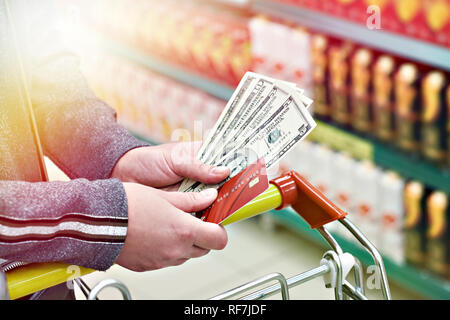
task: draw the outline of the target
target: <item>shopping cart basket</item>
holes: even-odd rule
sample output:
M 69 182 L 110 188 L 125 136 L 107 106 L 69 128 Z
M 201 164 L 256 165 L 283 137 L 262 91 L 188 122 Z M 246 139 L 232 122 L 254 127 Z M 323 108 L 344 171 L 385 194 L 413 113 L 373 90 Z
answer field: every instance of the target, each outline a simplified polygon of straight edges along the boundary
M 326 287 L 334 289 L 335 298 L 339 300 L 351 298 L 357 300 L 366 300 L 362 267 L 358 259 L 349 253 L 344 252 L 330 232 L 325 228 L 326 224 L 338 220 L 359 242 L 371 255 L 377 267 L 380 280 L 382 295 L 384 299 L 390 299 L 390 292 L 384 265 L 381 255 L 371 243 L 349 219 L 343 211 L 336 206 L 299 174 L 293 170 L 275 179 L 271 180 L 269 188 L 249 203 L 240 209 L 227 220 L 227 224 L 259 214 L 273 209 L 280 210 L 289 206 L 301 216 L 311 227 L 319 232 L 330 246 L 330 250 L 326 251 L 318 267 L 288 278 L 277 272 L 269 274 L 210 298 L 216 300 L 235 298 L 249 300 L 262 299 L 280 292 L 283 299 L 289 299 L 289 289 L 323 275 Z M 46 263 L 44 264 L 33 264 L 21 266 L 0 274 L 0 298 L 7 299 L 15 299 L 30 295 L 41 290 L 66 282 L 73 275 L 67 271 L 74 267 L 61 263 Z M 96 270 L 81 267 L 77 269 L 79 278 L 74 279 L 88 299 L 97 299 L 98 293 L 107 287 L 114 287 L 120 290 L 124 299 L 131 299 L 130 292 L 124 284 L 116 280 L 108 279 L 101 281 L 91 289 L 85 284 L 81 277 Z M 353 271 L 354 284 L 346 280 Z M 276 280 L 276 283 L 257 290 L 255 289 Z

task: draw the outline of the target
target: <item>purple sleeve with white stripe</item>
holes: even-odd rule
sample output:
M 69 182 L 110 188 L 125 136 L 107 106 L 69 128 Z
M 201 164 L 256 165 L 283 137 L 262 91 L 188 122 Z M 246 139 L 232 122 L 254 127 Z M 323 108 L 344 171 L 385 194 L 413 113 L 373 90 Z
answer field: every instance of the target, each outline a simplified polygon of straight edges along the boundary
M 127 202 L 122 183 L 116 179 L 89 181 L 85 179 L 77 179 L 66 182 L 52 182 L 34 183 L 14 181 L 0 181 L 0 258 L 7 260 L 29 262 L 43 262 L 58 261 L 82 266 L 99 270 L 106 270 L 113 264 L 121 249 L 125 239 L 128 219 L 127 212 Z

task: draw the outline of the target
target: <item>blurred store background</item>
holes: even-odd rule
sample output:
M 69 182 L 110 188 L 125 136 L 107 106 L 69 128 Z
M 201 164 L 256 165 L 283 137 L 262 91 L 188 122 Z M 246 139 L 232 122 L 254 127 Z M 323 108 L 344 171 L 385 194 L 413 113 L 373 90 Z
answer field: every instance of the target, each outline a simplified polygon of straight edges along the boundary
M 183 140 L 199 140 L 212 127 L 242 76 L 249 70 L 296 83 L 315 101 L 312 108 L 318 126 L 309 137 L 287 156 L 282 168 L 297 170 L 349 214 L 351 218 L 380 250 L 384 257 L 390 282 L 410 295 L 397 296 L 450 300 L 450 0 L 296 0 L 213 1 L 141 0 L 78 0 L 58 2 L 61 30 L 66 41 L 80 55 L 84 73 L 95 93 L 117 110 L 118 120 L 138 137 L 156 143 Z M 257 224 L 282 226 L 283 230 L 302 235 L 303 247 L 315 246 L 324 252 L 326 247 L 298 216 L 288 209 L 253 219 Z M 369 257 L 339 226 L 329 225 L 344 249 L 355 254 L 366 266 L 372 262 Z M 251 275 L 244 282 L 254 279 Z

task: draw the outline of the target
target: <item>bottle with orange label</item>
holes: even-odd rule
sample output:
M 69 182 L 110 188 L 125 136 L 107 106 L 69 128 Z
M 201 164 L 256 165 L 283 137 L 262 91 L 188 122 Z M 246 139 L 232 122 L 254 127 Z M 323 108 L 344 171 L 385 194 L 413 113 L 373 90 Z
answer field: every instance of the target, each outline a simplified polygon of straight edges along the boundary
M 357 4 L 358 0 L 333 0 L 331 1 L 319 1 L 322 5 L 324 7 L 324 11 L 338 17 L 348 19 L 351 17 L 349 15 L 353 6 Z
M 376 247 L 380 247 L 381 233 L 382 232 L 379 211 L 379 190 L 378 186 L 381 172 L 372 162 L 368 161 L 355 162 L 354 169 L 352 191 L 352 199 L 353 197 L 351 212 L 352 218 L 361 230 Z
M 351 59 L 351 86 L 350 93 L 351 109 L 352 113 L 351 122 L 353 128 L 360 133 L 367 134 L 372 131 L 373 117 L 370 100 L 372 88 L 371 73 L 373 57 L 373 53 L 369 50 L 365 48 L 361 48 L 356 50 Z
M 349 100 L 349 88 L 351 84 L 351 69 L 350 58 L 355 46 L 349 42 L 342 42 L 344 43 L 332 45 L 329 50 L 329 69 L 328 88 L 330 97 L 331 115 L 332 121 L 342 128 L 350 129 L 351 127 L 350 123 L 351 119 L 351 104 Z
M 379 57 L 374 65 L 373 70 L 372 84 L 373 88 L 372 101 L 372 105 L 374 118 L 373 131 L 376 137 L 387 142 L 392 141 L 395 133 L 394 110 L 394 84 L 395 62 L 391 56 L 385 55 Z
M 311 33 L 303 27 L 297 26 L 293 26 L 288 29 L 287 41 L 291 44 L 288 46 L 284 46 L 284 57 L 286 70 L 284 76 L 284 80 L 295 83 L 306 91 L 310 96 L 312 89 L 312 71 L 313 67 L 312 64 Z
M 447 88 L 446 92 L 447 114 L 446 124 L 447 136 L 447 167 L 449 167 L 450 169 L 450 84 Z
M 426 216 L 424 212 L 426 195 L 427 191 L 422 183 L 415 181 L 410 181 L 405 186 L 403 195 L 404 199 L 405 218 L 404 225 L 405 247 L 405 258 L 408 263 L 423 268 L 425 256 L 425 232 Z
M 332 164 L 336 157 L 336 153 L 326 146 L 321 144 L 312 144 L 312 147 L 305 151 L 309 152 L 309 155 L 305 154 L 305 156 L 311 158 L 310 162 L 314 165 L 314 169 L 308 172 L 310 180 L 309 181 L 326 196 L 331 199 L 334 196 L 333 191 L 334 186 L 332 182 L 332 178 L 334 173 Z
M 430 40 L 441 45 L 450 46 L 450 0 L 423 0 L 423 9 L 426 23 L 427 31 L 430 36 Z
M 440 165 L 444 164 L 446 155 L 446 146 L 447 142 L 446 131 L 447 110 L 445 100 L 445 91 L 446 83 L 445 76 L 442 72 L 434 71 L 427 74 L 422 81 L 421 88 L 422 98 L 421 127 L 421 150 L 424 157 Z
M 426 246 L 426 255 L 425 264 L 427 269 L 441 276 L 448 277 L 450 276 L 449 272 L 450 268 L 449 244 L 450 210 L 449 197 L 444 192 L 438 191 L 434 191 L 427 199 L 427 226 L 426 237 L 427 241 Z
M 348 20 L 354 21 L 361 24 L 366 24 L 368 18 L 372 12 L 367 8 L 371 5 L 371 1 L 363 0 L 357 0 L 350 2 L 345 9 L 345 14 Z M 378 1 L 375 2 L 379 2 L 379 0 Z
M 354 195 L 354 178 L 356 162 L 347 152 L 339 152 L 334 154 L 334 158 L 331 164 L 332 180 L 331 192 L 332 196 L 331 199 L 340 209 L 348 213 L 351 219 L 353 219 L 354 214 L 352 210 L 354 201 L 353 197 Z M 348 239 L 352 238 L 342 225 L 337 225 L 336 231 L 342 236 Z
M 329 72 L 327 51 L 328 47 L 328 39 L 326 36 L 319 34 L 313 34 L 311 41 L 311 50 L 312 72 L 314 104 L 314 114 L 318 119 L 329 122 L 331 113 L 326 81 L 329 77 Z
M 425 22 L 423 14 L 422 5 L 423 0 L 393 0 L 397 19 L 399 20 L 402 26 L 401 32 L 405 34 L 413 37 L 424 38 L 423 30 L 425 26 Z
M 400 67 L 395 76 L 395 116 L 396 138 L 397 146 L 402 150 L 416 154 L 419 150 L 420 146 L 420 111 L 421 107 L 420 98 L 420 77 L 418 67 L 411 63 L 403 63 Z
M 289 164 L 289 170 L 294 170 L 301 174 L 306 179 L 312 183 L 314 177 L 318 167 L 314 160 L 316 160 L 315 153 L 315 143 L 308 140 L 304 140 L 303 142 L 298 144 L 294 149 L 294 151 L 288 154 Z M 324 164 L 325 170 L 327 170 L 329 166 L 327 162 Z M 300 160 L 298 159 L 303 159 L 306 161 Z
M 380 230 L 383 236 L 380 236 L 379 247 L 383 255 L 391 259 L 399 264 L 404 263 L 404 236 L 403 232 L 404 218 L 404 206 L 403 202 L 404 180 L 397 174 L 391 171 L 382 172 L 379 183 L 378 196 L 378 207 L 380 218 Z
M 251 50 L 251 41 L 247 24 L 248 22 L 244 17 L 242 21 L 236 21 L 231 25 L 227 27 L 230 31 L 229 32 L 229 36 L 231 40 L 232 45 L 231 52 L 231 57 L 229 57 L 229 64 L 232 71 L 232 78 L 229 84 L 237 85 L 246 72 L 250 70 L 252 61 Z

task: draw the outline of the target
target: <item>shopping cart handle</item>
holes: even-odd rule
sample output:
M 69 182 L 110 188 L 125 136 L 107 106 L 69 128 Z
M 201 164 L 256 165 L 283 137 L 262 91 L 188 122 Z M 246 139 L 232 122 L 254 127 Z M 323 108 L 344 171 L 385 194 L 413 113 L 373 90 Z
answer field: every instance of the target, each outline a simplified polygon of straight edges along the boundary
M 333 221 L 343 219 L 347 214 L 335 205 L 316 188 L 298 173 L 294 171 L 289 171 L 283 175 L 270 181 L 270 183 L 276 186 L 280 191 L 282 200 L 282 204 L 276 209 L 280 210 L 288 206 L 290 206 L 309 224 L 312 229 L 315 229 Z
M 284 208 L 290 206 L 313 228 L 321 227 L 325 224 L 345 217 L 346 213 L 342 211 L 326 198 L 323 194 L 304 179 L 301 175 L 294 171 L 290 171 L 283 175 L 270 181 L 271 185 L 269 189 L 239 210 L 239 212 L 223 223 L 224 225 L 273 209 L 279 210 Z M 33 293 L 40 290 L 65 282 L 71 278 L 70 266 L 62 263 L 42 263 L 36 264 L 26 265 L 10 271 L 6 273 L 8 291 L 11 299 L 16 299 Z M 80 267 L 80 276 L 95 271 L 95 270 Z
M 97 270 L 56 262 L 50 262 L 48 263 L 35 263 L 22 266 L 6 272 L 6 280 L 7 290 L 9 294 L 9 299 L 14 300 L 34 293 L 62 283 L 67 282 L 76 278 L 88 274 Z

